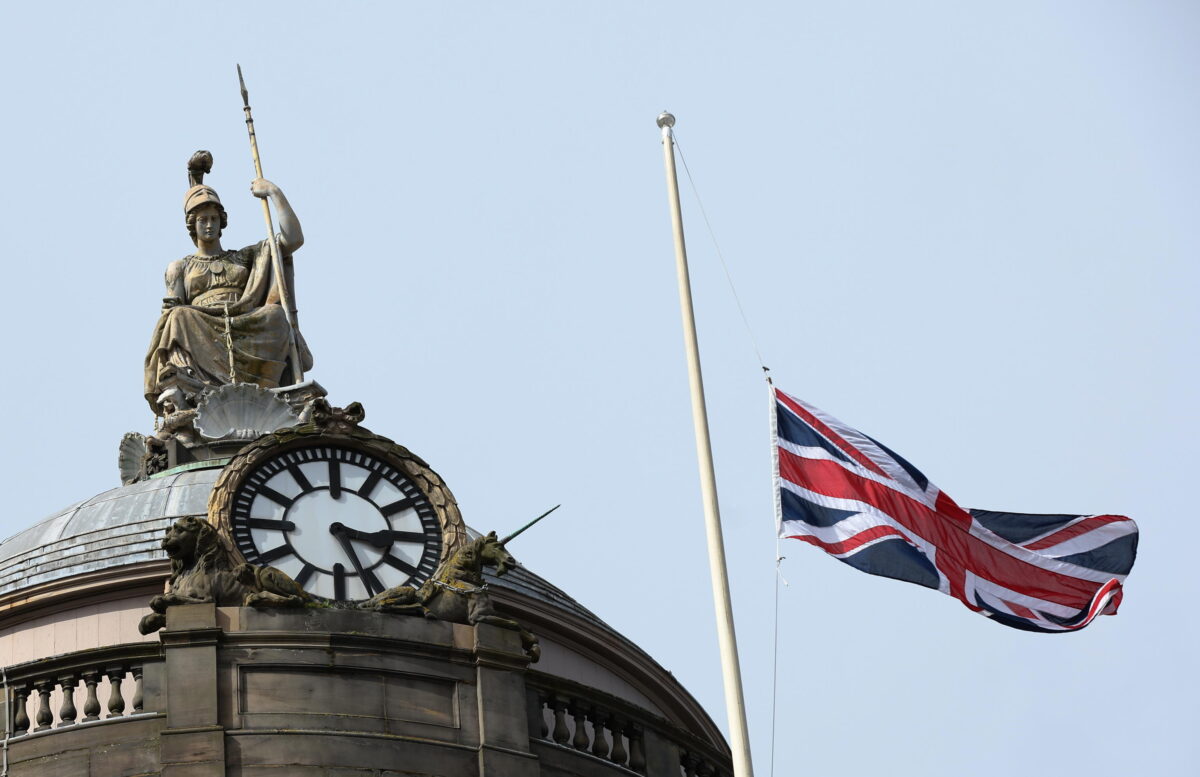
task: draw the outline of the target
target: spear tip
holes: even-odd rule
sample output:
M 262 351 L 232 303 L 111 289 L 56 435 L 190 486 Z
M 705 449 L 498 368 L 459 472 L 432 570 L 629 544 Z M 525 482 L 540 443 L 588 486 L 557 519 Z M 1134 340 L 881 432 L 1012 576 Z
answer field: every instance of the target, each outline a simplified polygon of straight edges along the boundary
M 245 106 L 249 108 L 248 96 L 248 92 L 246 88 L 240 64 L 237 64 L 237 69 L 241 94 Z

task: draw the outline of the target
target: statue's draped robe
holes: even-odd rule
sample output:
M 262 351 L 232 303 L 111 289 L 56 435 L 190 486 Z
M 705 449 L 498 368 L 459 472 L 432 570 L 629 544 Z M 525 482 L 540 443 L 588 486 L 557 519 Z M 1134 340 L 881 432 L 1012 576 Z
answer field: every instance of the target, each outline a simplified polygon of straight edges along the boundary
M 291 331 L 275 290 L 269 243 L 265 241 L 212 258 L 189 256 L 171 265 L 167 272 L 168 296 L 178 296 L 185 303 L 165 310 L 156 325 L 144 364 L 145 397 L 156 413 L 161 411 L 156 398 L 175 383 L 171 375 L 181 371 L 193 380 L 214 387 L 234 382 L 251 382 L 267 389 L 294 381 L 296 371 L 290 363 Z M 296 336 L 302 372 L 312 368 L 312 358 L 302 337 Z M 232 341 L 234 376 L 230 377 L 230 337 Z

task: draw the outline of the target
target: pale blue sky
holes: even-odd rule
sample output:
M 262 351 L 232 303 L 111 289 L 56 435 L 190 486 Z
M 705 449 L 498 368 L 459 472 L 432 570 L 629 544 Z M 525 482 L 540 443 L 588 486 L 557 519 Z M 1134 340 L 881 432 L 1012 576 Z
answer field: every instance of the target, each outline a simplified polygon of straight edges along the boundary
M 364 402 L 369 427 L 418 451 L 448 480 L 473 527 L 507 531 L 559 501 L 564 508 L 513 547 L 518 557 L 648 650 L 725 726 L 656 116 L 665 107 L 678 115 L 677 130 L 765 358 L 780 385 L 887 443 L 965 506 L 1037 512 L 1125 512 L 1142 525 L 1142 545 L 1121 612 L 1073 635 L 1011 632 L 926 589 L 862 575 L 797 542 L 784 546 L 776 775 L 1192 775 L 1198 770 L 1193 567 L 1199 533 L 1187 490 L 1194 477 L 1197 255 L 1200 248 L 1200 8 L 1187 2 L 944 3 L 380 3 L 26 4 L 6 10 L 0 45 L 6 112 L 0 210 L 6 244 L 5 367 L 5 536 L 116 483 L 116 445 L 125 431 L 150 429 L 139 382 L 166 264 L 190 251 L 181 210 L 187 157 L 198 147 L 214 151 L 213 182 L 229 209 L 228 246 L 261 239 L 234 65 L 246 69 L 267 174 L 287 191 L 308 237 L 297 259 L 298 297 L 319 380 L 337 404 Z M 757 774 L 770 775 L 773 537 L 765 386 L 693 198 L 683 194 Z

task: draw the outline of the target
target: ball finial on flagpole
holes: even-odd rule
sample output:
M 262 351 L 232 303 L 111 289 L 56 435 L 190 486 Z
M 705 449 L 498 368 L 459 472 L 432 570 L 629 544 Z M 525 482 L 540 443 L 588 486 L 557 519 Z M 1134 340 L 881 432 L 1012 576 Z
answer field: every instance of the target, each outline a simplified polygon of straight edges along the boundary
M 670 128 L 674 126 L 676 120 L 673 114 L 663 111 L 657 118 L 656 123 L 659 128 Z

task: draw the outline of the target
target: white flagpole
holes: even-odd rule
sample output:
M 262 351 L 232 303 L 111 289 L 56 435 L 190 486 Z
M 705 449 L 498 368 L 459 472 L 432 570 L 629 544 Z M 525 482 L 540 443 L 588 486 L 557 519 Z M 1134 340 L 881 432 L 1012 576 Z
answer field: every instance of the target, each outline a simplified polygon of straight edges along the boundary
M 661 130 L 674 240 L 681 308 L 703 504 L 706 522 L 707 538 L 732 754 L 735 777 L 753 776 L 743 693 L 729 587 L 702 377 L 682 222 L 672 131 L 676 117 L 664 111 L 656 120 Z

